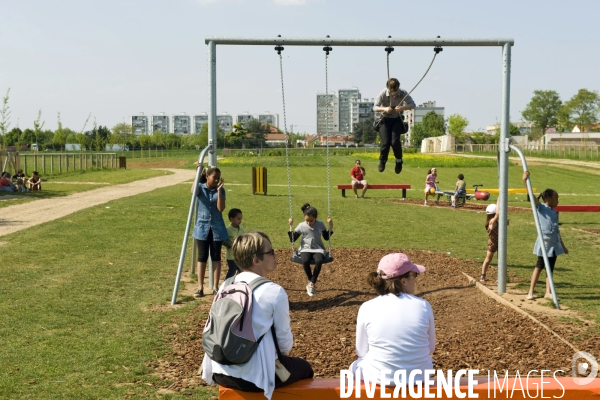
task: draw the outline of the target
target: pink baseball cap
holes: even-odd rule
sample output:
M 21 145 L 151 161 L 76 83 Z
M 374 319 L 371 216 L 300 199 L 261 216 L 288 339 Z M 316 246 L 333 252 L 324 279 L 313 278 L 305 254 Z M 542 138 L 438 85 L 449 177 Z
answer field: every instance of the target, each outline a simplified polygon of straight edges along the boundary
M 419 273 L 425 272 L 425 267 L 423 266 L 412 263 L 408 256 L 402 253 L 393 253 L 385 256 L 379 261 L 378 270 L 382 272 L 381 277 L 383 279 L 389 279 L 397 277 L 412 271 Z

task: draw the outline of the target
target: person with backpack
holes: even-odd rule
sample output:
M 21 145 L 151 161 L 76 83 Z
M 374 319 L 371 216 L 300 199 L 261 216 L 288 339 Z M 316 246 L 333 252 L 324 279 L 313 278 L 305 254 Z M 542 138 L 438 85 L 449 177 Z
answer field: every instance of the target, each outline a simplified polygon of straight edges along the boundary
M 269 273 L 275 270 L 277 266 L 275 252 L 268 236 L 261 232 L 250 232 L 238 236 L 233 243 L 232 250 L 235 261 L 241 272 L 224 282 L 214 299 L 203 334 L 203 346 L 205 353 L 202 363 L 202 378 L 209 384 L 216 383 L 224 387 L 250 392 L 263 392 L 267 399 L 271 399 L 274 389 L 315 376 L 312 368 L 306 360 L 287 356 L 293 345 L 293 336 L 290 324 L 289 301 L 285 290 L 279 285 L 264 278 Z M 247 312 L 251 317 L 251 324 L 244 323 Z

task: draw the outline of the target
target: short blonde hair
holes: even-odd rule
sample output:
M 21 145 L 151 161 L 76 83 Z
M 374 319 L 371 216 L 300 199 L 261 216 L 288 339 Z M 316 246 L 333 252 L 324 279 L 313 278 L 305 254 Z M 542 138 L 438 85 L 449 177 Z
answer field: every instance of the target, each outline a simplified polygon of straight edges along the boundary
M 248 271 L 252 266 L 252 262 L 254 257 L 262 260 L 264 256 L 264 247 L 265 241 L 270 241 L 269 237 L 264 233 L 260 231 L 252 231 L 238 236 L 233 243 L 232 248 L 234 259 L 238 267 L 243 271 Z

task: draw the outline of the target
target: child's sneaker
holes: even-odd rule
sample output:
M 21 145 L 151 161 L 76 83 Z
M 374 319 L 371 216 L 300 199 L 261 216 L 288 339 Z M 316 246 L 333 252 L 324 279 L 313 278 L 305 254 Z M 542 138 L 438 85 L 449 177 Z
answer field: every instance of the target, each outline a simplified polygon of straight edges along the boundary
M 436 199 L 435 204 L 439 206 L 439 200 L 437 200 Z
M 314 285 L 310 282 L 306 285 L 307 293 L 310 297 L 313 297 L 315 294 L 315 289 Z
M 424 201 L 424 206 L 427 206 L 428 204 L 427 200 Z
M 197 298 L 205 296 L 204 295 L 203 289 L 200 289 L 196 292 L 195 292 L 193 296 Z

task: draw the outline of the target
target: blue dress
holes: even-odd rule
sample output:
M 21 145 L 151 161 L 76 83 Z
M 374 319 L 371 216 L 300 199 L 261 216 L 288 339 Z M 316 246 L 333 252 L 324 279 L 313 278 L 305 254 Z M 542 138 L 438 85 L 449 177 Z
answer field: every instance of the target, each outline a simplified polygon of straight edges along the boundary
M 217 199 L 218 197 L 217 188 L 211 189 L 207 187 L 206 183 L 199 183 L 197 193 L 197 212 L 196 221 L 193 232 L 194 239 L 201 240 L 207 240 L 211 228 L 214 241 L 224 241 L 228 239 L 228 233 L 224 222 L 222 213 L 217 208 Z M 225 201 L 226 195 L 225 190 L 221 188 L 221 195 Z
M 563 247 L 562 247 L 558 222 L 558 213 L 553 209 L 545 204 L 540 202 L 537 210 L 542 232 L 543 242 L 548 257 L 557 256 L 565 253 Z M 538 237 L 535 243 L 533 253 L 541 257 L 542 253 L 541 247 L 542 243 Z

